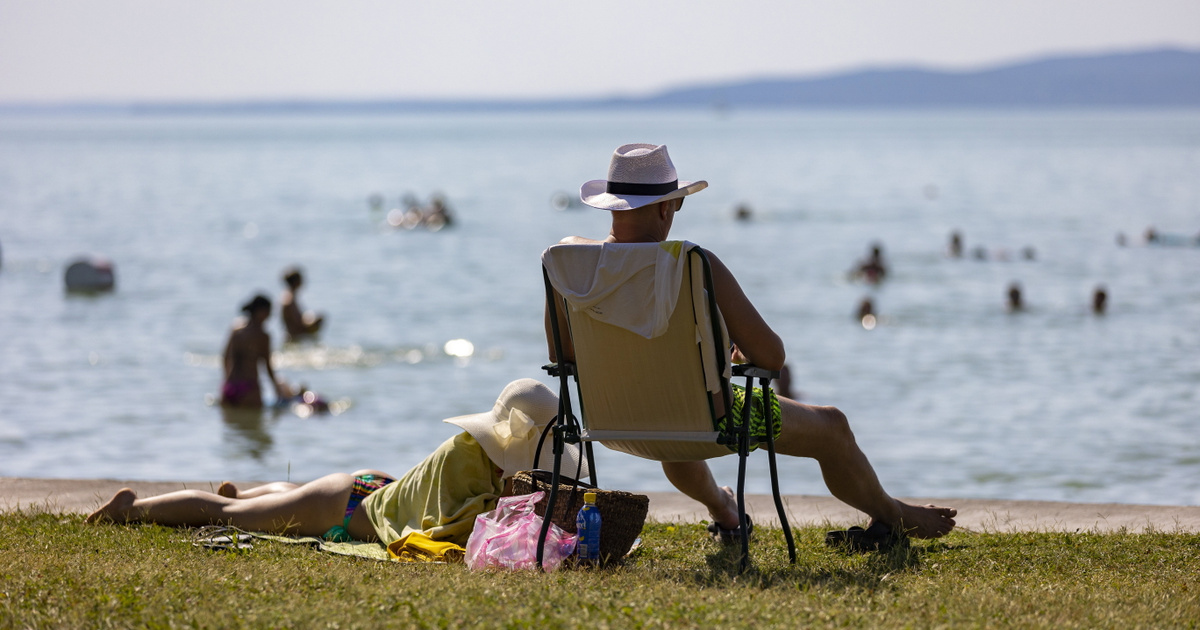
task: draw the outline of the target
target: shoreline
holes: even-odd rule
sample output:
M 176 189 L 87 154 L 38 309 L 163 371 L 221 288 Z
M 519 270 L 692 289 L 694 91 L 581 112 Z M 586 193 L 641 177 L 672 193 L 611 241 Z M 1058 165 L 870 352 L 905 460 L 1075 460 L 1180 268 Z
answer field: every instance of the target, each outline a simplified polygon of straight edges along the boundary
M 1141 532 L 1200 533 L 1200 506 L 1178 506 L 1009 500 L 899 497 L 907 502 L 919 504 L 933 503 L 958 509 L 957 529 L 980 532 L 1059 531 L 1066 532 Z M 88 515 L 123 487 L 130 487 L 143 497 L 184 489 L 193 489 L 214 492 L 221 481 L 153 481 L 98 479 L 46 479 L 0 476 L 0 512 L 32 508 Z M 829 496 L 783 495 L 790 523 L 797 526 L 819 525 L 839 528 L 866 522 L 865 515 Z M 651 492 L 649 519 L 661 522 L 698 522 L 709 518 L 702 506 L 679 493 Z M 771 495 L 747 494 L 747 510 L 755 522 L 777 526 L 776 512 Z M 240 487 L 251 488 L 264 482 L 234 481 Z

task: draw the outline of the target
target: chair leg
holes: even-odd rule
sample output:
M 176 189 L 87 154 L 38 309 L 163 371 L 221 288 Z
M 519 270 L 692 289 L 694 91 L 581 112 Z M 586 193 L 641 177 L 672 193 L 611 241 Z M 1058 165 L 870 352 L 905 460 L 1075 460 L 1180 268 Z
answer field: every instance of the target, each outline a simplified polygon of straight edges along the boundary
M 749 431 L 752 408 L 752 380 L 747 377 L 746 394 L 742 410 L 742 418 L 738 443 L 739 466 L 737 499 L 739 516 L 739 527 L 741 534 L 741 549 L 740 572 L 744 573 L 748 569 L 749 559 L 749 528 L 745 502 L 745 483 L 747 463 L 749 452 Z
M 796 563 L 796 553 L 794 540 L 781 497 L 777 471 L 776 458 L 772 431 L 768 431 L 768 453 L 773 495 L 776 508 L 788 547 L 790 561 L 791 565 Z
M 796 563 L 796 555 L 794 539 L 786 515 L 781 496 L 778 478 L 776 453 L 774 440 L 775 424 L 777 420 L 781 422 L 781 418 L 775 418 L 768 401 L 770 391 L 769 387 L 770 381 L 765 378 L 760 378 L 759 383 L 763 392 L 764 410 L 767 414 L 767 444 L 770 474 L 772 485 L 773 498 L 788 547 L 790 561 L 791 565 Z
M 554 463 L 552 473 L 550 491 L 547 500 L 545 516 L 539 534 L 536 559 L 539 569 L 546 570 L 543 563 L 544 559 L 545 542 L 549 531 L 556 502 L 559 483 L 563 449 L 563 428 L 561 424 L 557 424 L 553 427 L 554 441 L 553 449 L 554 457 Z
M 745 488 L 746 468 L 747 458 L 745 454 L 739 454 L 739 465 L 737 497 L 739 521 L 741 554 L 740 565 L 740 572 L 744 573 L 748 569 L 749 549 L 749 534 L 748 520 L 745 507 Z

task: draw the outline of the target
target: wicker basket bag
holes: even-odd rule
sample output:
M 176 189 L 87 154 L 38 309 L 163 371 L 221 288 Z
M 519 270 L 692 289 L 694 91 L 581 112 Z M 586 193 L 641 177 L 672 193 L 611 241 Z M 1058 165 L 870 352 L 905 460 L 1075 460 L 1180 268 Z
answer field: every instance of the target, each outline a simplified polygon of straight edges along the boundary
M 642 531 L 648 513 L 649 499 L 646 495 L 593 488 L 590 484 L 560 475 L 554 513 L 551 517 L 552 522 L 570 533 L 576 533 L 576 516 L 583 503 L 585 492 L 594 492 L 602 520 L 600 545 L 602 563 L 622 559 L 630 550 Z M 515 494 L 527 494 L 540 490 L 546 492 L 546 497 L 535 506 L 537 514 L 544 517 L 551 484 L 552 472 L 543 470 L 518 472 L 513 478 L 513 490 Z

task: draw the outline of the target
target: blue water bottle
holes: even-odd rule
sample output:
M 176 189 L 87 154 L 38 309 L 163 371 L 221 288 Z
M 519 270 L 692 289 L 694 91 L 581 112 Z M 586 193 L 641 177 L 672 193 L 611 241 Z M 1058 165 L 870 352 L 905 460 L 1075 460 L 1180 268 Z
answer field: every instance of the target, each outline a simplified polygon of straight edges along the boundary
M 600 559 L 601 514 L 595 503 L 597 494 L 588 491 L 584 496 L 584 503 L 577 515 L 576 522 L 578 539 L 577 544 L 577 553 L 580 564 L 586 564 L 599 565 Z

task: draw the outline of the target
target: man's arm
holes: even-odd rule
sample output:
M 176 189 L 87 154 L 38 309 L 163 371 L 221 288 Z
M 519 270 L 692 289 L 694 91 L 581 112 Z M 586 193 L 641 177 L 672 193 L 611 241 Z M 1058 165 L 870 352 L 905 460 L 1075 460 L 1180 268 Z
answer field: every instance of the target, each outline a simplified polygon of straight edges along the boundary
M 745 294 L 731 272 L 717 256 L 710 251 L 705 250 L 711 266 L 717 303 L 727 326 L 731 340 L 744 357 L 756 366 L 770 370 L 782 370 L 786 357 L 782 341 L 761 316 Z

